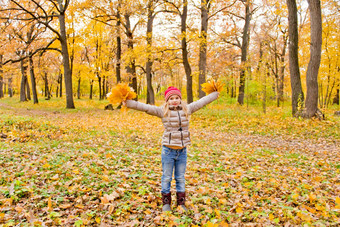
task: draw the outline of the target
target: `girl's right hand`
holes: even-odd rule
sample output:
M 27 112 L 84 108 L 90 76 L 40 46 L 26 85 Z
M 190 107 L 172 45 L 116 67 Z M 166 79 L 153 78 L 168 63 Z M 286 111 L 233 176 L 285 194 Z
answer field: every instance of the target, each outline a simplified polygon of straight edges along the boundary
M 126 106 L 126 101 L 122 101 L 122 105 L 125 106 Z

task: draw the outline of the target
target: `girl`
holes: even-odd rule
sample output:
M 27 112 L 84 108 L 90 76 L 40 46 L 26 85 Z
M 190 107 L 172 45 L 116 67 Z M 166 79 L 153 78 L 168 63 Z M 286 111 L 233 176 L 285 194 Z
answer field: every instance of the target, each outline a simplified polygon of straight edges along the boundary
M 182 100 L 182 96 L 180 90 L 174 87 L 169 87 L 165 92 L 165 105 L 161 107 L 146 104 L 132 100 L 128 100 L 122 104 L 125 105 L 129 108 L 145 112 L 148 114 L 156 116 L 161 118 L 164 128 L 165 128 L 162 139 L 162 169 L 161 190 L 163 205 L 163 211 L 171 211 L 171 193 L 170 191 L 173 171 L 176 183 L 177 206 L 181 206 L 186 212 L 185 201 L 185 174 L 187 159 L 187 146 L 190 145 L 189 120 L 189 115 L 190 115 L 204 106 L 210 103 L 218 98 L 219 94 L 218 92 L 214 92 L 206 96 L 195 102 L 186 105 Z

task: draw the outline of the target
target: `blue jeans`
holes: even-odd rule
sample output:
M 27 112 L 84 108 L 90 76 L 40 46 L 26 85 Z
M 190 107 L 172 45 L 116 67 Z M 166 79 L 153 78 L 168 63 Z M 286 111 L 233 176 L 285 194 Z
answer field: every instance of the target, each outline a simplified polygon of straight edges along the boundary
M 161 193 L 170 193 L 171 184 L 173 172 L 174 172 L 175 179 L 176 183 L 176 188 L 177 192 L 185 192 L 185 177 L 184 177 L 186 169 L 187 157 L 187 151 L 186 147 L 182 149 L 172 149 L 165 146 L 162 146 L 162 171 L 163 173 L 161 182 L 161 186 L 162 188 Z

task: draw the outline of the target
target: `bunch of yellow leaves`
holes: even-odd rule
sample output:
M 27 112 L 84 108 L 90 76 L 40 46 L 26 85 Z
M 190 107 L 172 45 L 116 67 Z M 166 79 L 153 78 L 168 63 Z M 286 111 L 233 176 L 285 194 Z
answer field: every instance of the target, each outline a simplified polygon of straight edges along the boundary
M 207 94 L 209 94 L 216 91 L 221 92 L 223 89 L 224 84 L 219 81 L 219 80 L 216 82 L 212 79 L 208 80 L 207 82 L 202 84 L 201 87 L 202 85 L 202 90 Z
M 113 104 L 119 104 L 124 101 L 129 100 L 136 98 L 137 94 L 133 91 L 133 89 L 128 86 L 128 83 L 119 83 L 114 87 L 113 87 L 111 92 L 107 94 L 107 97 L 110 103 Z

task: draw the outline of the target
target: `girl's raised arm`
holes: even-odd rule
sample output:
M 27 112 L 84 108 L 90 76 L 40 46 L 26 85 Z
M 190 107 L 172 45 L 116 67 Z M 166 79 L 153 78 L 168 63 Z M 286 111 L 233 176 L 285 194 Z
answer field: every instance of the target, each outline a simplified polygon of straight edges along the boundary
M 137 110 L 145 112 L 148 114 L 156 116 L 162 118 L 163 116 L 163 108 L 152 105 L 147 104 L 132 100 L 126 100 L 125 104 L 126 106 L 126 107 Z
M 195 112 L 203 107 L 208 104 L 212 102 L 218 98 L 219 94 L 219 92 L 215 91 L 217 92 L 212 92 L 212 93 L 196 101 L 189 104 L 188 106 L 188 110 L 190 114 L 194 113 Z

